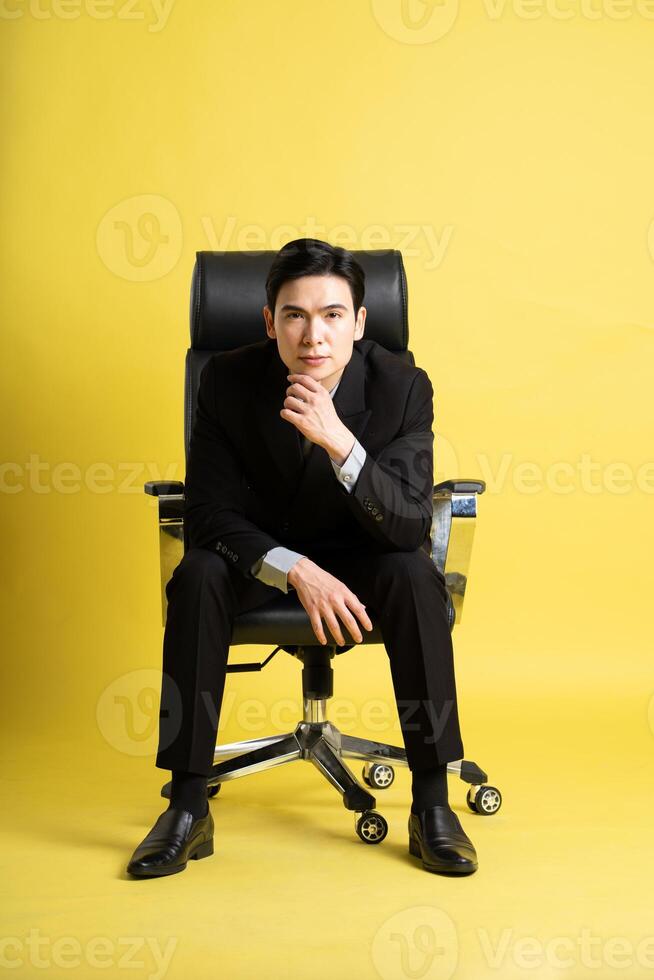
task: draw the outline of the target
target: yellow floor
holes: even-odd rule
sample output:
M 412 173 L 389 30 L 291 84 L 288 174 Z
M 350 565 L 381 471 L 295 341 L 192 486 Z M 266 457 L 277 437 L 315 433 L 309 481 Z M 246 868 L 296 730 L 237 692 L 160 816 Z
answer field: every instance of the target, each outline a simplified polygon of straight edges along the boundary
M 410 802 L 410 774 L 399 768 L 394 785 L 376 798 L 390 824 L 389 836 L 379 847 L 362 844 L 336 792 L 309 763 L 298 763 L 227 783 L 212 804 L 216 824 L 215 855 L 188 865 L 186 872 L 157 880 L 135 881 L 125 874 L 126 860 L 166 804 L 158 795 L 164 774 L 149 759 L 129 760 L 100 743 L 54 742 L 45 737 L 8 749 L 4 738 L 3 773 L 8 784 L 2 816 L 3 965 L 12 976 L 174 978 L 409 978 L 642 977 L 654 975 L 652 792 L 654 773 L 648 692 L 615 700 L 608 689 L 587 698 L 553 698 L 541 691 L 529 703 L 466 698 L 466 750 L 504 793 L 503 809 L 493 817 L 476 817 L 466 809 L 464 784 L 450 776 L 450 800 L 478 851 L 479 871 L 459 880 L 427 873 L 407 852 L 406 820 Z

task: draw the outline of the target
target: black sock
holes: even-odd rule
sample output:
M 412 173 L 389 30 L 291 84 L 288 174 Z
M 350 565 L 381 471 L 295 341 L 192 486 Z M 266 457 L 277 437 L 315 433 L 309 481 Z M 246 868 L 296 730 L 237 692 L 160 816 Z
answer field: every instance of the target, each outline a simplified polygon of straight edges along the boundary
M 170 803 L 168 809 L 177 808 L 187 810 L 192 813 L 195 819 L 206 815 L 208 808 L 207 785 L 207 777 L 191 772 L 172 770 L 172 786 Z
M 436 805 L 448 806 L 447 763 L 424 769 L 412 770 L 412 791 L 413 799 L 411 808 L 413 812 L 418 812 Z

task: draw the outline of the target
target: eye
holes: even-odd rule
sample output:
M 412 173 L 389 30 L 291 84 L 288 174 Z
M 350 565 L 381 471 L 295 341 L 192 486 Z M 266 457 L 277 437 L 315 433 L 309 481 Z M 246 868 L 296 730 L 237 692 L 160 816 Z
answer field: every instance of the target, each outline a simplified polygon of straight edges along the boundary
M 300 316 L 302 315 L 298 312 L 296 311 L 292 311 L 287 314 L 287 317 L 291 317 Z
M 332 316 L 340 317 L 342 315 L 337 311 L 330 311 L 329 315 Z

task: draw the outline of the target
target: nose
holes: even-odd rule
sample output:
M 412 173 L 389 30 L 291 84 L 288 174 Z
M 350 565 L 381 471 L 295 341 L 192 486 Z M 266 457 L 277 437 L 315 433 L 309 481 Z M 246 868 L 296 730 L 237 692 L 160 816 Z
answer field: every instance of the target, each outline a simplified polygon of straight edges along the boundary
M 304 333 L 304 342 L 306 346 L 317 350 L 324 338 L 324 324 L 319 314 L 308 318 L 307 326 Z

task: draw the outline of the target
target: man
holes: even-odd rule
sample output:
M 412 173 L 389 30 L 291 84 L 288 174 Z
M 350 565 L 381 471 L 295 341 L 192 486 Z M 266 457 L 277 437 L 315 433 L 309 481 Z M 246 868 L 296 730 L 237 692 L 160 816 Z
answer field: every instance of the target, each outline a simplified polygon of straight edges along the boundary
M 212 356 L 202 372 L 185 482 L 186 552 L 167 585 L 168 610 L 164 641 L 158 767 L 172 770 L 171 803 L 136 850 L 127 868 L 134 876 L 151 877 L 183 871 L 188 859 L 212 855 L 214 824 L 207 800 L 206 778 L 211 772 L 234 615 L 268 602 L 280 590 L 295 589 L 320 644 L 362 642 L 362 629 L 373 629 L 367 606 L 378 620 L 389 660 L 412 783 L 409 845 L 428 871 L 469 875 L 477 869 L 476 851 L 448 803 L 446 763 L 463 757 L 444 576 L 430 558 L 433 474 L 433 389 L 426 372 L 364 337 L 364 272 L 351 253 L 315 239 L 300 239 L 284 245 L 273 261 L 266 283 L 267 303 L 263 310 L 268 340 Z

